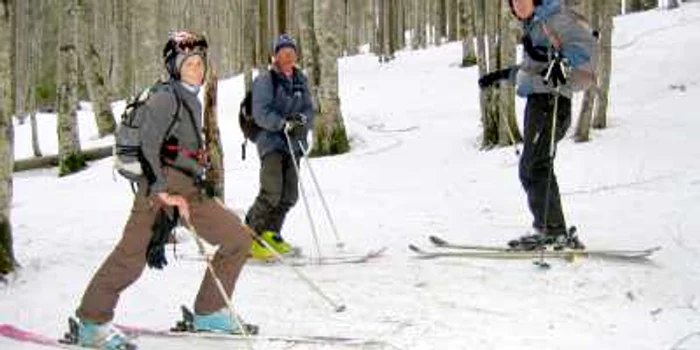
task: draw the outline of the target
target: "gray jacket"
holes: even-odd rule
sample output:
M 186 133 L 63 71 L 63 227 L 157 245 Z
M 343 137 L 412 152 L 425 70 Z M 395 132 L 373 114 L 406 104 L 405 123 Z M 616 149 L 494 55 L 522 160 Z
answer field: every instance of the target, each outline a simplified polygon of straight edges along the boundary
M 296 113 L 304 114 L 307 118 L 307 124 L 302 137 L 298 140 L 292 140 L 294 150 L 296 155 L 301 155 L 301 149 L 297 141 L 301 141 L 304 147 L 308 148 L 307 139 L 308 132 L 313 129 L 314 109 L 306 77 L 300 70 L 295 68 L 291 79 L 273 69 L 259 74 L 253 83 L 252 92 L 252 114 L 255 121 L 262 129 L 257 135 L 255 141 L 260 158 L 275 150 L 289 154 L 289 150 L 284 132 L 284 118 Z M 277 86 L 273 92 L 272 74 L 276 75 Z
M 534 47 L 542 48 L 550 56 L 553 47 L 559 46 L 560 53 L 567 61 L 571 69 L 568 73 L 567 84 L 560 87 L 560 94 L 570 98 L 574 92 L 586 89 L 595 83 L 598 60 L 598 51 L 596 39 L 593 35 L 592 29 L 581 19 L 579 15 L 563 6 L 560 0 L 543 0 L 541 5 L 537 6 L 532 18 L 522 22 L 522 27 L 525 35 L 529 36 Z M 536 60 L 528 54 L 527 50 L 523 50 L 523 59 L 521 64 L 512 71 L 511 79 L 516 81 L 518 95 L 524 97 L 534 93 L 554 93 L 555 89 L 551 86 L 545 84 L 541 72 L 548 68 L 548 63 Z
M 192 176 L 198 172 L 200 168 L 195 158 L 185 155 L 185 152 L 196 152 L 200 146 L 197 135 L 202 135 L 201 106 L 196 94 L 187 89 L 179 82 L 173 81 L 162 87 L 149 98 L 144 107 L 138 109 L 139 113 L 146 113 L 141 127 L 142 143 L 141 149 L 147 164 L 150 168 L 154 182 L 150 184 L 150 193 L 166 192 L 167 184 L 163 171 L 164 166 L 170 166 L 178 169 Z M 174 160 L 168 164 L 164 164 L 162 156 L 163 142 L 167 136 L 171 140 L 177 140 L 180 150 Z M 179 110 L 176 94 L 180 98 L 181 104 Z M 177 113 L 176 120 L 173 125 L 176 111 Z M 172 129 L 168 134 L 168 128 Z

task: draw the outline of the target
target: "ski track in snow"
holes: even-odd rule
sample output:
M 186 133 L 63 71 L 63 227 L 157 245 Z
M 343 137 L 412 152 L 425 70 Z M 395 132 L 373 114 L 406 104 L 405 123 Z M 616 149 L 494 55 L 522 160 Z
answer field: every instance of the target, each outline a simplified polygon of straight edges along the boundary
M 634 41 L 629 49 L 615 50 L 609 129 L 592 131 L 590 144 L 577 144 L 568 138 L 560 143 L 557 166 L 566 214 L 590 248 L 641 248 L 663 245 L 650 264 L 634 264 L 594 260 L 571 263 L 552 261 L 552 270 L 540 271 L 527 261 L 447 260 L 416 261 L 406 247 L 410 241 L 426 247 L 428 234 L 437 234 L 454 241 L 497 245 L 526 232 L 530 220 L 517 177 L 517 160 L 511 147 L 484 152 L 478 149 L 480 130 L 476 69 L 456 68 L 461 56 L 461 44 L 453 43 L 423 51 L 398 53 L 396 60 L 380 66 L 373 56 L 350 57 L 340 61 L 342 107 L 354 149 L 350 154 L 311 160 L 348 251 L 357 253 L 381 246 L 391 247 L 384 257 L 364 265 L 314 266 L 301 268 L 330 295 L 343 301 L 349 309 L 337 315 L 285 266 L 246 266 L 233 300 L 244 318 L 271 334 L 342 335 L 385 340 L 403 349 L 643 349 L 700 348 L 700 338 L 691 336 L 700 330 L 700 178 L 697 103 L 700 93 L 697 63 L 700 59 L 700 4 L 684 4 L 680 10 L 647 12 L 616 18 L 615 47 Z M 89 170 L 59 180 L 54 169 L 16 173 L 12 214 L 16 253 L 24 268 L 6 286 L 0 285 L 0 323 L 6 322 L 60 337 L 91 275 L 118 240 L 133 197 L 125 181 L 113 178 L 110 158 L 92 163 Z M 167 329 L 179 316 L 179 305 L 192 302 L 206 266 L 197 262 L 173 259 L 169 249 L 170 264 L 164 271 L 146 271 L 138 282 L 123 294 L 117 312 L 116 322 Z M 241 76 L 221 81 L 219 113 L 226 158 L 227 205 L 244 211 L 256 196 L 258 161 L 251 144 L 246 162 L 241 161 L 236 107 L 243 94 Z M 309 253 L 314 247 L 301 200 L 288 218 L 285 235 Z M 231 343 L 197 339 L 183 340 L 141 339 L 142 349 L 231 349 Z M 83 148 L 110 144 L 111 138 L 98 139 L 88 103 L 79 114 Z M 325 254 L 334 254 L 334 240 L 315 193 L 309 193 Z M 39 114 L 42 152 L 55 153 L 55 123 L 53 115 Z M 16 125 L 16 157 L 31 156 L 29 125 Z M 39 349 L 44 348 L 0 339 L 1 349 Z M 178 252 L 198 253 L 192 241 L 178 245 Z M 286 344 L 260 344 L 255 348 L 286 349 Z M 333 346 L 297 346 L 293 349 L 338 349 Z M 124 103 L 114 103 L 115 112 L 120 113 Z M 524 102 L 518 101 L 518 112 L 521 116 Z

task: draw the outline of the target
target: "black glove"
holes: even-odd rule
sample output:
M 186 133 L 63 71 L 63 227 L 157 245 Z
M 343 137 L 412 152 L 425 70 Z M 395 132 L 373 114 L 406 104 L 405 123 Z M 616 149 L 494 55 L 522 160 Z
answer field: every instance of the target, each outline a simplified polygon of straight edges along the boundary
M 152 227 L 153 234 L 147 248 L 146 257 L 147 263 L 150 268 L 161 269 L 168 264 L 165 255 L 165 245 L 170 237 L 174 228 L 177 226 L 179 218 L 179 213 L 177 208 L 172 208 L 172 215 L 167 208 L 161 208 Z
M 511 67 L 504 69 L 492 72 L 485 75 L 478 80 L 479 87 L 483 89 L 487 88 L 500 81 L 509 79 L 512 69 Z
M 555 51 L 554 55 L 547 68 L 539 73 L 543 78 L 544 83 L 555 88 L 567 84 L 566 74 L 567 68 L 567 63 L 559 51 Z
M 285 126 L 284 125 L 285 131 L 291 138 L 295 138 L 297 139 L 303 137 L 307 121 L 307 117 L 303 114 L 299 113 L 295 113 L 284 118 Z

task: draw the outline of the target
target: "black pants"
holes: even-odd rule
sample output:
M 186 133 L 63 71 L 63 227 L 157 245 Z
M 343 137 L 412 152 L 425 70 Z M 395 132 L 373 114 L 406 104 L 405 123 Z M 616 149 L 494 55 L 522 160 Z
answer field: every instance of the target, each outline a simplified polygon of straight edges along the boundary
M 552 130 L 552 123 L 556 96 L 548 94 L 533 94 L 528 97 L 525 113 L 525 134 L 524 147 L 519 166 L 519 175 L 521 183 L 526 193 L 530 210 L 534 218 L 533 227 L 551 234 L 560 234 L 566 232 L 566 225 L 561 203 L 559 189 L 554 171 L 554 156 L 550 156 L 550 150 Z M 560 141 L 565 135 L 571 123 L 571 102 L 568 98 L 559 96 L 555 137 L 556 142 Z
M 252 207 L 250 208 L 246 217 L 246 223 L 259 234 L 265 231 L 273 231 L 277 233 L 281 231 L 285 217 L 288 212 L 296 203 L 298 199 L 298 175 L 295 168 L 292 157 L 288 154 L 283 152 L 273 152 L 266 155 L 261 159 L 260 182 L 260 188 L 259 193 Z

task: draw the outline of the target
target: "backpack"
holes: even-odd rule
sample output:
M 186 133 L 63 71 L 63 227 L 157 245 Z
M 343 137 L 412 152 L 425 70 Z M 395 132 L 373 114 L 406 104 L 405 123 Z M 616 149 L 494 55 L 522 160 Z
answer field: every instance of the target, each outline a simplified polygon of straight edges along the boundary
M 146 88 L 138 94 L 127 99 L 124 111 L 120 117 L 121 121 L 115 134 L 114 159 L 114 169 L 121 175 L 133 183 L 145 178 L 149 180 L 153 178 L 150 168 L 145 162 L 141 149 L 142 140 L 141 127 L 143 123 L 144 113 L 139 112 L 153 94 L 168 86 L 167 82 L 158 81 L 153 85 Z M 177 93 L 174 93 L 177 103 L 177 107 L 173 119 L 166 132 L 165 139 L 167 139 L 179 121 L 178 118 L 181 102 Z
M 247 90 L 244 99 L 241 101 L 239 111 L 239 125 L 244 137 L 244 141 L 242 144 L 242 159 L 245 160 L 246 156 L 246 147 L 248 140 L 254 143 L 258 134 L 262 129 L 255 121 L 252 112 L 252 90 Z M 269 70 L 272 82 L 273 94 L 279 85 L 279 78 L 276 73 Z

